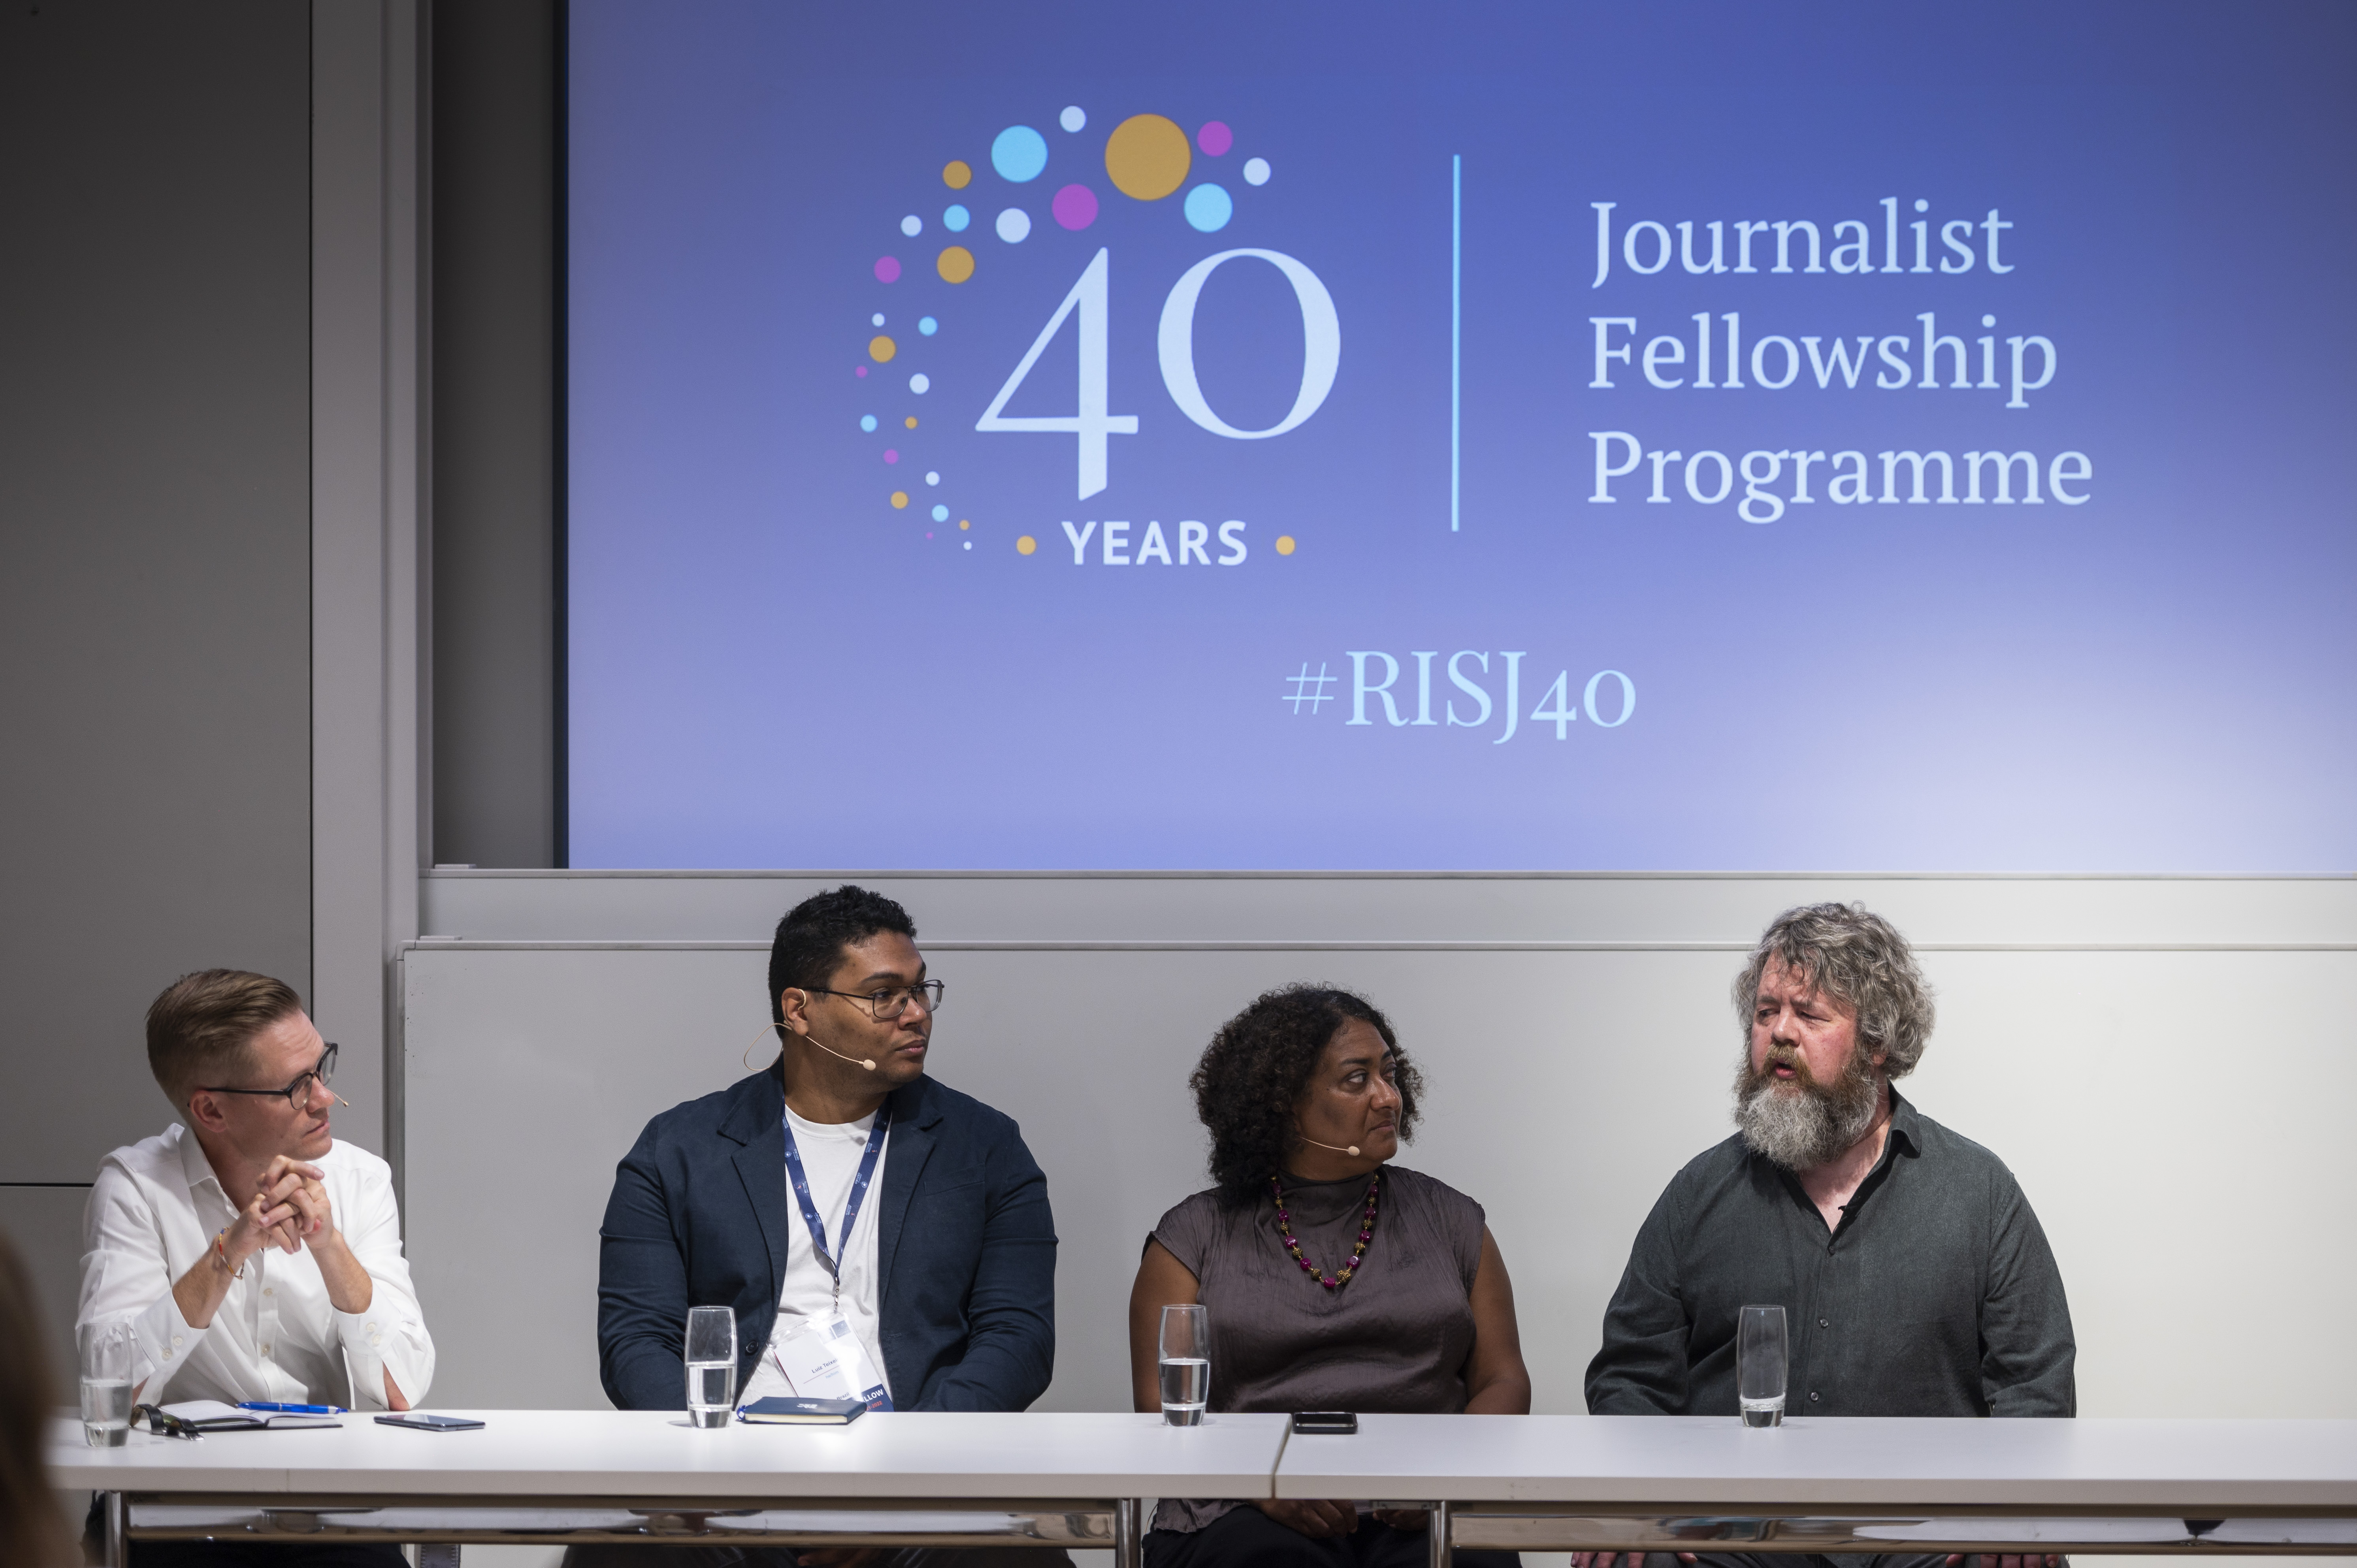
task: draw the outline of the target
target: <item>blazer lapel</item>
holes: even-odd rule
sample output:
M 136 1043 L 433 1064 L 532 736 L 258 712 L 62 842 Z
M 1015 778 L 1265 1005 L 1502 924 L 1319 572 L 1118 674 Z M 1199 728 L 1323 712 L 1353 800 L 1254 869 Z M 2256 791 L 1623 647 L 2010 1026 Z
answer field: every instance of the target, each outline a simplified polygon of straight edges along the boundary
M 773 1305 L 781 1294 L 788 1256 L 786 1184 L 783 1163 L 782 1092 L 773 1073 L 748 1081 L 748 1091 L 732 1108 L 719 1131 L 741 1144 L 732 1157 L 758 1224 L 772 1271 L 767 1298 Z
M 898 1250 L 913 1192 L 936 1143 L 941 1114 L 929 1091 L 930 1080 L 921 1078 L 892 1096 L 893 1120 L 887 1144 L 878 1224 L 878 1307 L 888 1299 Z

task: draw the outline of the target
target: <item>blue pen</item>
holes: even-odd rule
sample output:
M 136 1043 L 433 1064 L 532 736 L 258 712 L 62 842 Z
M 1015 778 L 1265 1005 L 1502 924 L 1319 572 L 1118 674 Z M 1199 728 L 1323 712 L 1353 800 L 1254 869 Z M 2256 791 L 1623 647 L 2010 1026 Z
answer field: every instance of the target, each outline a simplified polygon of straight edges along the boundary
M 330 1415 L 350 1413 L 346 1408 L 330 1405 L 266 1402 L 240 1402 L 236 1408 L 243 1410 L 267 1412 Z

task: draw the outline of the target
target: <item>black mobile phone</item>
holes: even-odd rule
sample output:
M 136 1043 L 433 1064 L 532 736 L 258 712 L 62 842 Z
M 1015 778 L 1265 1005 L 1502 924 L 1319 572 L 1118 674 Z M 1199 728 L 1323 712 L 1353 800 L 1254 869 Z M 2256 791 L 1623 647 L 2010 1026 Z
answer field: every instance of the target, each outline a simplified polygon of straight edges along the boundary
M 425 1431 L 453 1431 L 482 1428 L 486 1423 L 479 1420 L 413 1412 L 377 1415 L 375 1420 L 377 1423 Z
M 1345 1412 L 1297 1412 L 1291 1416 L 1291 1429 L 1295 1434 L 1353 1434 L 1359 1430 L 1356 1413 Z

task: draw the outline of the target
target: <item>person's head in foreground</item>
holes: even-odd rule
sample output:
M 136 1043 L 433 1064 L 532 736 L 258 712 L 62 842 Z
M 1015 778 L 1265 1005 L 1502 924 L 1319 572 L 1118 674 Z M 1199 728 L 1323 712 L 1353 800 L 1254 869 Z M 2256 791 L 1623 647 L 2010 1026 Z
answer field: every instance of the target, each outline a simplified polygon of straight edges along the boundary
M 1189 1079 L 1216 1185 L 1169 1209 L 1149 1235 L 1133 1289 L 1130 1321 L 1135 1405 L 1142 1412 L 1164 1408 L 1158 1362 L 1185 1353 L 1162 1342 L 1165 1306 L 1202 1306 L 1210 1378 L 1205 1407 L 1213 1412 L 1528 1412 L 1530 1398 L 1506 1270 L 1479 1203 L 1432 1177 L 1390 1164 L 1416 1123 L 1422 1082 L 1384 1014 L 1362 997 L 1329 985 L 1291 984 L 1261 995 L 1217 1030 Z M 1347 1499 L 1163 1499 L 1146 1543 L 1147 1568 L 1211 1568 L 1248 1560 L 1264 1568 L 1330 1568 L 1345 1548 L 1362 1568 L 1407 1568 L 1425 1562 L 1424 1515 L 1410 1509 L 1361 1513 Z M 1512 1568 L 1504 1554 L 1458 1551 L 1460 1568 Z
M 1773 920 L 1734 984 L 1734 1001 L 1745 1031 L 1745 1049 L 1735 1076 L 1736 1118 L 1747 1145 L 1773 1163 L 1795 1173 L 1822 1167 L 1857 1145 L 1889 1114 L 1889 1083 L 1911 1071 L 1921 1058 L 1934 1021 L 1932 996 L 1905 939 L 1885 920 L 1857 905 L 1830 903 L 1789 909 Z
M 44 1428 L 57 1402 L 56 1382 L 43 1351 L 47 1339 L 35 1302 L 29 1274 L 12 1244 L 0 1233 L 0 1563 L 25 1568 L 59 1568 L 75 1560 L 59 1495 L 51 1489 L 42 1454 Z

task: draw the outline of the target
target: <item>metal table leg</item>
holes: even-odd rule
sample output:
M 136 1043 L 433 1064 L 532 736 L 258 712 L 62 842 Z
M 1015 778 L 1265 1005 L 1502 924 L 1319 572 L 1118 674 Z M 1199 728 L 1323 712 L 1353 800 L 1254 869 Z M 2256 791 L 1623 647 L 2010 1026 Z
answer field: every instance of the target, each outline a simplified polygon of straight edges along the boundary
M 1451 1509 L 1448 1501 L 1436 1501 L 1429 1509 L 1427 1530 L 1428 1568 L 1451 1568 L 1453 1554 L 1451 1540 Z
M 1143 1568 L 1144 1500 L 1139 1498 L 1125 1498 L 1116 1501 L 1114 1512 L 1114 1533 L 1115 1568 Z
M 103 1562 L 106 1568 L 128 1568 L 127 1522 L 127 1504 L 125 1495 L 120 1491 L 102 1494 L 103 1520 Z

